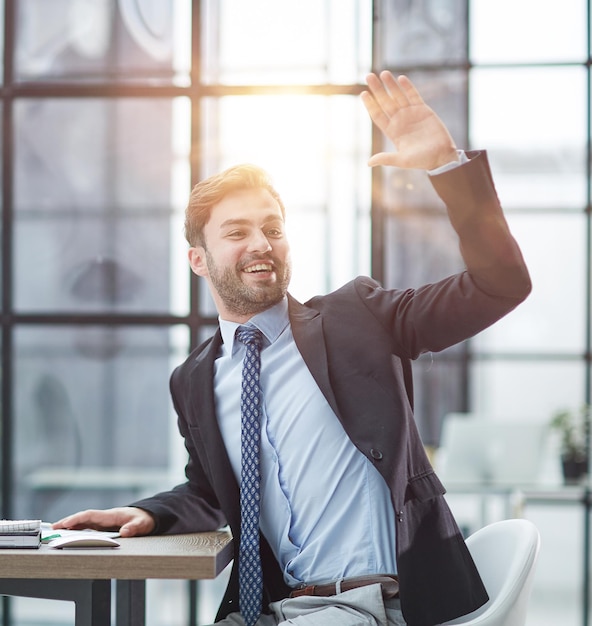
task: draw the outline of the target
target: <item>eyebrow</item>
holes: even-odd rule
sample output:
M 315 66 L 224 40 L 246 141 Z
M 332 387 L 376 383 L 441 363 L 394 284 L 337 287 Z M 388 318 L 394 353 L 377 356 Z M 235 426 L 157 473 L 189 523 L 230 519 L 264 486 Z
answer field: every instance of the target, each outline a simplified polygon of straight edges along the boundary
M 252 223 L 252 221 L 248 219 L 244 218 L 233 218 L 226 220 L 220 224 L 220 228 L 224 228 L 229 226 L 240 225 L 248 225 Z M 264 218 L 263 223 L 266 224 L 270 222 L 278 221 L 283 223 L 284 222 L 283 218 L 279 215 L 275 214 L 270 214 Z

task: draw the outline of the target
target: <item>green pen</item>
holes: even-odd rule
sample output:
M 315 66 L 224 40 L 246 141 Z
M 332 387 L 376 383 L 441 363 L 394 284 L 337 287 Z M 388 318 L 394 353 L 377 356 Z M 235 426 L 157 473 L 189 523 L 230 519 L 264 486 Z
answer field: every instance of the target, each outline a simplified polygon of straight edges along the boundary
M 62 537 L 61 536 L 60 534 L 52 534 L 42 539 L 42 543 L 47 543 L 52 540 L 58 538 Z

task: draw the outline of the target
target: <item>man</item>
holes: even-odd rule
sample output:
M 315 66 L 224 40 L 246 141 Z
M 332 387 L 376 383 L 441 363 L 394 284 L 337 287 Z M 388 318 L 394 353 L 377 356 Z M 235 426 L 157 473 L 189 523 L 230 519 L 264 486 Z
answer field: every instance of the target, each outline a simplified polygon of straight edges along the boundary
M 122 536 L 212 530 L 229 523 L 234 537 L 235 558 L 229 584 L 218 615 L 223 624 L 245 624 L 239 610 L 239 565 L 241 532 L 241 368 L 247 348 L 234 338 L 246 326 L 262 332 L 260 382 L 260 486 L 259 553 L 263 569 L 263 604 L 245 621 L 261 625 L 280 624 L 355 626 L 364 624 L 430 626 L 473 611 L 488 598 L 456 524 L 444 500 L 444 490 L 427 459 L 413 419 L 410 361 L 426 351 L 439 351 L 479 332 L 516 307 L 530 293 L 530 277 L 499 205 L 484 153 L 460 153 L 442 122 L 424 102 L 410 80 L 385 72 L 367 77 L 369 90 L 361 96 L 373 122 L 396 145 L 396 152 L 375 154 L 368 164 L 424 169 L 430 173 L 433 185 L 445 203 L 467 268 L 465 272 L 415 290 L 383 290 L 373 279 L 360 277 L 331 294 L 300 304 L 287 293 L 291 269 L 282 202 L 262 171 L 252 166 L 236 166 L 195 186 L 187 210 L 186 228 L 192 270 L 207 280 L 219 313 L 220 328 L 213 338 L 196 349 L 171 377 L 171 392 L 189 457 L 184 484 L 129 507 L 81 512 L 55 523 L 55 528 L 119 528 Z

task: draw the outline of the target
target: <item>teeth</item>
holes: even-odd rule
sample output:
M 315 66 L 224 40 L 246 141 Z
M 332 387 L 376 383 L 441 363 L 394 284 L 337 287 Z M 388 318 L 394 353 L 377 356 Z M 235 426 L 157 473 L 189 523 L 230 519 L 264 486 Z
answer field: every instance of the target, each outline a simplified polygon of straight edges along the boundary
M 258 265 L 251 266 L 245 269 L 244 271 L 248 273 L 256 272 L 261 271 L 272 271 L 272 266 L 267 264 L 256 264 Z

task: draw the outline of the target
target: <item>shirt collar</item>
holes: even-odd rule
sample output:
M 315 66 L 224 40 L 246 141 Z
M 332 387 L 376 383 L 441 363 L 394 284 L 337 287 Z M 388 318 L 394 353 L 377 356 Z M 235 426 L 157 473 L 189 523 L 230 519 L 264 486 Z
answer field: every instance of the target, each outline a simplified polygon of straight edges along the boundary
M 237 348 L 235 344 L 235 333 L 237 328 L 242 325 L 249 325 L 258 328 L 263 334 L 266 340 L 264 346 L 275 342 L 288 325 L 289 321 L 288 310 L 288 301 L 286 296 L 281 301 L 272 307 L 262 312 L 255 315 L 244 324 L 229 321 L 219 318 L 219 324 L 223 342 L 223 349 L 226 354 L 230 356 L 234 355 Z

